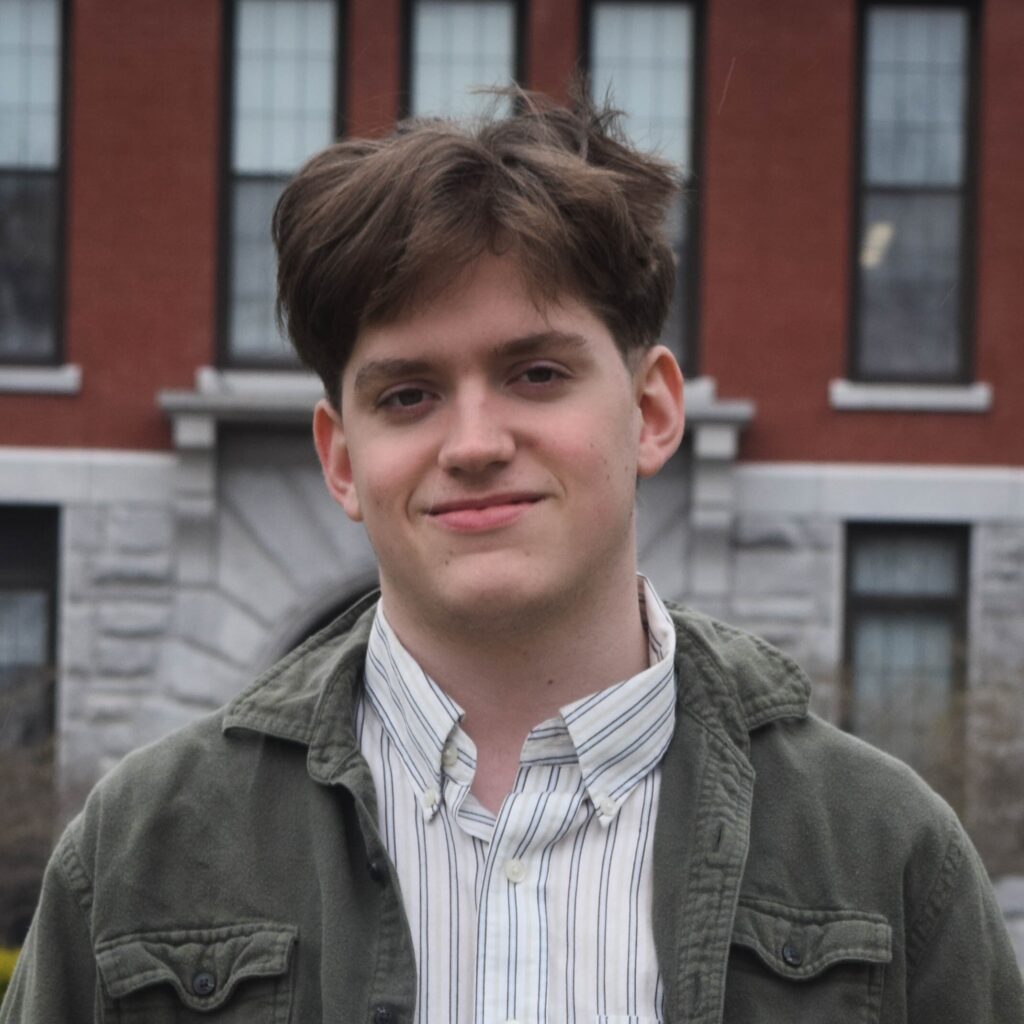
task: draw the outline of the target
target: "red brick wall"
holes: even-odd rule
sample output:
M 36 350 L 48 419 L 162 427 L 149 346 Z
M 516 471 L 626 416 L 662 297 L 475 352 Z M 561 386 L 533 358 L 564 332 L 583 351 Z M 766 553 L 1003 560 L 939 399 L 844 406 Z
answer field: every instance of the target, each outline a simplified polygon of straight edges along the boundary
M 78 397 L 0 396 L 0 443 L 125 448 L 161 448 L 169 445 L 168 423 L 155 404 L 159 388 L 191 386 L 195 367 L 212 361 L 214 343 L 220 90 L 220 4 L 205 0 L 95 0 L 72 3 L 67 157 L 66 293 L 65 338 L 67 361 L 83 366 L 83 389 Z
M 754 399 L 758 413 L 744 440 L 742 457 L 757 460 L 832 460 L 1024 464 L 1024 156 L 1024 63 L 1024 5 L 1017 0 L 987 0 L 983 19 L 977 256 L 976 376 L 995 385 L 995 406 L 988 416 L 835 412 L 828 405 L 828 381 L 846 374 L 856 53 L 856 0 L 707 0 L 705 10 L 700 295 L 701 370 L 718 380 L 720 395 Z M 73 0 L 69 87 L 66 348 L 68 360 L 84 367 L 83 391 L 74 397 L 0 395 L 0 444 L 160 449 L 170 445 L 168 425 L 155 404 L 158 389 L 191 386 L 195 367 L 215 361 L 221 89 L 221 4 L 210 0 Z M 346 31 L 345 116 L 352 135 L 388 131 L 400 107 L 402 0 L 349 0 Z M 578 54 L 582 0 L 534 0 L 526 10 L 525 84 L 562 96 Z
M 989 415 L 907 414 L 834 411 L 828 405 L 828 380 L 846 375 L 849 315 L 852 154 L 856 76 L 856 5 L 853 0 L 792 0 L 767 6 L 758 0 L 710 0 L 707 13 L 701 319 L 701 371 L 717 379 L 720 395 L 755 399 L 758 413 L 742 444 L 744 459 L 1024 464 L 1024 176 L 1010 169 L 1024 167 L 1024 71 L 1018 57 L 1024 44 L 1024 6 L 1015 0 L 990 0 L 983 25 L 979 173 L 976 347 L 977 378 L 995 385 L 994 407 Z

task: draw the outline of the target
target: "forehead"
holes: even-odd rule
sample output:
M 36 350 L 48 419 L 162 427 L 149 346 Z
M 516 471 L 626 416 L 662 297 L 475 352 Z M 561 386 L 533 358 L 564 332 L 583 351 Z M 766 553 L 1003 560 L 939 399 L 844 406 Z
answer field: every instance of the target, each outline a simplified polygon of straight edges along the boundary
M 601 319 L 582 302 L 567 294 L 546 302 L 533 293 L 513 258 L 485 256 L 470 266 L 442 290 L 419 301 L 399 317 L 384 323 L 369 325 L 360 330 L 345 369 L 345 386 L 359 377 L 367 365 L 382 360 L 416 360 L 465 364 L 476 358 L 525 356 L 546 347 L 618 351 L 609 331 Z

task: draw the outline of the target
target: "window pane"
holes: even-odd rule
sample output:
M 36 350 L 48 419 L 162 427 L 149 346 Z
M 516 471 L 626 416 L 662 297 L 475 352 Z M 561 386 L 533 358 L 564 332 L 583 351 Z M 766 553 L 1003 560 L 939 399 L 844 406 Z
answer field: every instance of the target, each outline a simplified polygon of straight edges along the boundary
M 902 533 L 880 533 L 859 538 L 854 549 L 851 582 L 853 592 L 860 596 L 956 597 L 961 586 L 959 548 L 947 535 L 937 535 Z
M 54 169 L 58 163 L 60 44 L 60 13 L 58 0 L 0 0 L 0 167 Z
M 270 223 L 273 209 L 285 183 L 284 178 L 267 181 L 239 179 L 235 182 L 232 199 L 232 259 L 230 286 L 231 312 L 231 353 L 240 359 L 278 363 L 296 358 L 289 344 L 277 329 L 274 316 L 274 304 L 276 292 L 276 262 L 270 234 Z
M 491 96 L 472 94 L 471 89 L 510 85 L 515 78 L 515 3 L 501 0 L 420 0 L 414 5 L 412 31 L 413 47 L 411 77 L 411 112 L 415 115 L 463 117 L 477 113 L 495 101 Z
M 865 88 L 865 183 L 872 185 L 959 185 L 964 179 L 968 19 L 966 11 L 934 8 L 876 7 L 867 13 Z
M 956 732 L 953 718 L 956 708 L 952 697 L 955 672 L 955 630 L 949 614 L 910 611 L 899 613 L 864 613 L 858 617 L 853 636 L 852 664 L 855 699 L 851 724 L 856 734 L 928 773 L 943 756 L 955 754 L 950 748 L 951 735 Z
M 5 677 L 16 667 L 37 666 L 45 664 L 49 647 L 48 632 L 48 596 L 46 592 L 37 590 L 10 590 L 0 592 L 0 677 Z
M 333 0 L 239 0 L 235 44 L 233 169 L 238 172 L 261 173 L 290 173 L 316 151 L 330 143 L 334 136 L 335 114 L 336 6 Z
M 57 304 L 57 235 L 58 189 L 56 173 L 6 173 L 0 172 L 0 359 L 11 361 L 20 359 L 37 360 L 51 355 L 56 347 L 55 328 Z
M 272 211 L 285 179 L 309 157 L 335 138 L 335 114 L 338 11 L 336 0 L 237 0 L 235 24 L 232 169 L 235 173 L 232 189 L 230 233 L 228 347 L 233 358 L 275 364 L 298 362 L 293 351 L 278 331 L 273 317 L 276 266 L 270 231 Z
M 859 293 L 860 315 L 858 357 L 858 374 L 881 379 L 955 378 L 961 370 L 960 333 L 962 290 L 960 263 L 962 202 L 958 195 L 932 194 L 868 194 L 863 198 L 862 211 Z
M 693 44 L 693 21 L 690 5 L 662 3 L 596 3 L 592 13 L 591 68 L 592 86 L 595 97 L 601 98 L 610 90 L 613 103 L 628 114 L 627 129 L 633 142 L 641 148 L 654 151 L 685 168 L 689 167 L 691 152 L 691 95 Z
M 692 5 L 677 3 L 598 3 L 592 5 L 590 71 L 593 95 L 600 100 L 608 93 L 614 106 L 626 113 L 625 127 L 633 143 L 678 164 L 689 176 L 692 149 L 694 24 Z M 686 314 L 691 297 L 686 294 L 690 275 L 689 260 L 690 203 L 681 197 L 670 212 L 665 229 L 677 260 L 674 297 L 661 339 L 691 371 L 686 356 Z

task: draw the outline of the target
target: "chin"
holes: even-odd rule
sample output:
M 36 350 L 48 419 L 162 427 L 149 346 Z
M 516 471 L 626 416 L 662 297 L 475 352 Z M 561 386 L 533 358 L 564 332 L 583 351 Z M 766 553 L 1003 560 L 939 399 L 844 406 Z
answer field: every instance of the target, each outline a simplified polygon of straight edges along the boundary
M 561 587 L 556 594 L 550 580 L 544 581 L 520 571 L 475 572 L 469 579 L 453 579 L 437 597 L 437 609 L 453 624 L 464 626 L 482 626 L 498 623 L 508 626 L 515 620 L 530 621 L 537 616 L 547 616 L 551 609 L 564 602 L 564 594 Z

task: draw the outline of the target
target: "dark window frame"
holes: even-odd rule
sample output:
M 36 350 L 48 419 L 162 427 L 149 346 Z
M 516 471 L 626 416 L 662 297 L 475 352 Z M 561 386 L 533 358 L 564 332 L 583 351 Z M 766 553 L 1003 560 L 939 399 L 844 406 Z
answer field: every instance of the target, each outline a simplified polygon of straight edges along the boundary
M 58 97 L 58 161 L 55 168 L 45 171 L 29 168 L 0 167 L 0 176 L 20 177 L 35 174 L 55 177 L 57 207 L 55 213 L 54 246 L 54 282 L 53 345 L 50 353 L 43 355 L 5 355 L 0 349 L 0 367 L 30 366 L 35 367 L 62 366 L 66 361 L 66 330 L 67 260 L 67 208 L 68 176 L 67 141 L 69 136 L 70 64 L 70 54 L 73 43 L 72 0 L 58 0 L 61 22 L 59 38 L 60 47 Z
M 680 345 L 682 370 L 687 378 L 698 377 L 703 346 L 700 337 L 700 258 L 703 221 L 703 205 L 700 200 L 702 182 L 704 178 L 705 134 L 704 118 L 706 13 L 704 0 L 617 0 L 622 3 L 648 3 L 683 4 L 692 8 L 694 29 L 691 92 L 691 167 L 685 195 L 690 228 L 686 254 L 687 266 L 685 281 L 687 305 L 682 319 L 685 334 Z M 582 0 L 580 11 L 580 35 L 578 47 L 580 67 L 589 78 L 591 70 L 591 46 L 593 9 L 601 0 Z
M 234 89 L 235 67 L 234 55 L 238 0 L 222 0 L 221 78 L 220 117 L 223 128 L 220 134 L 220 177 L 218 193 L 219 217 L 218 233 L 216 365 L 221 369 L 308 372 L 295 359 L 284 357 L 277 359 L 240 357 L 231 351 L 232 306 L 231 299 L 231 277 L 235 255 L 232 247 L 234 186 L 237 181 L 279 182 L 291 176 L 272 173 L 235 173 L 232 164 L 235 134 L 234 115 L 235 102 Z M 349 5 L 346 0 L 335 0 L 337 33 L 334 100 L 335 104 L 334 134 L 337 139 L 345 136 L 347 129 L 347 95 L 346 84 Z
M 965 705 L 968 675 L 971 527 L 962 523 L 916 523 L 881 521 L 851 521 L 846 524 L 844 554 L 843 654 L 839 704 L 839 725 L 844 731 L 853 732 L 853 715 L 856 698 L 853 668 L 854 641 L 857 621 L 861 615 L 882 612 L 931 611 L 945 614 L 950 622 L 953 638 L 953 660 L 950 705 L 955 715 L 958 767 L 962 774 L 962 759 L 966 737 Z M 861 595 L 854 592 L 853 580 L 855 550 L 860 539 L 881 536 L 920 536 L 947 537 L 954 548 L 958 575 L 958 588 L 955 597 L 932 595 Z M 961 792 L 944 794 L 955 803 L 963 797 Z
M 415 47 L 414 10 L 417 0 L 402 0 L 400 27 L 400 78 L 398 114 L 400 120 L 411 117 L 412 105 L 413 58 Z M 525 88 L 529 87 L 525 80 L 527 34 L 529 10 L 528 0 L 512 0 L 515 10 L 514 22 L 515 26 L 513 72 L 515 82 Z
M 977 148 L 979 125 L 979 84 L 981 12 L 978 0 L 860 0 L 857 11 L 857 42 L 851 155 L 853 188 L 851 206 L 849 263 L 849 304 L 847 358 L 847 379 L 860 383 L 965 385 L 975 381 L 976 273 L 977 235 Z M 968 23 L 963 182 L 957 190 L 942 186 L 868 186 L 864 181 L 863 163 L 866 146 L 865 102 L 868 12 L 871 8 L 944 8 L 962 10 L 967 14 Z M 861 331 L 861 223 L 866 195 L 871 194 L 959 194 L 961 215 L 959 258 L 961 301 L 959 322 L 958 365 L 954 374 L 880 374 L 864 372 L 860 367 Z
M 49 723 L 51 736 L 56 736 L 57 633 L 59 619 L 58 608 L 60 563 L 61 511 L 59 507 L 48 505 L 41 506 L 2 504 L 0 508 L 0 531 L 10 528 L 10 522 L 21 519 L 30 525 L 26 533 L 33 533 L 33 540 L 38 539 L 42 554 L 36 566 L 12 566 L 4 560 L 0 565 L 0 592 L 15 590 L 36 589 L 45 591 L 47 596 L 47 665 L 50 691 L 46 698 L 50 708 Z

